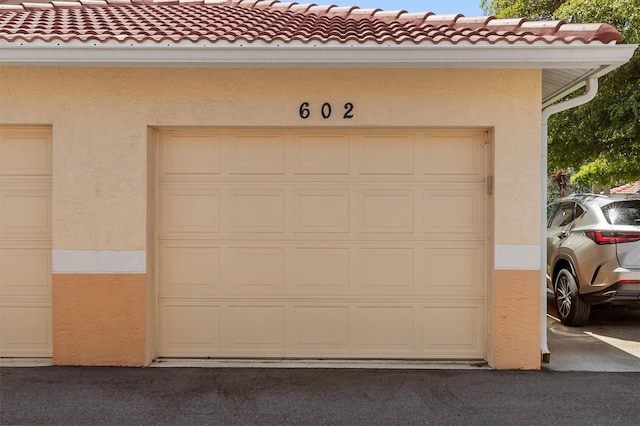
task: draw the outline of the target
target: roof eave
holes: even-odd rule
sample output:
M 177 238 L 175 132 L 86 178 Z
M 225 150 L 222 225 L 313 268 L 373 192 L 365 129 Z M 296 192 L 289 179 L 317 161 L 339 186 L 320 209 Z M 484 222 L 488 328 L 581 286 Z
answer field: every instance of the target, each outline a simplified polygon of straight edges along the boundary
M 599 78 L 613 71 L 626 63 L 627 62 L 617 63 L 603 65 L 597 68 L 591 69 L 574 79 L 559 87 L 549 95 L 542 98 L 542 107 L 545 108 L 581 88 L 585 86 L 587 81 L 592 78 Z
M 111 66 L 176 67 L 279 67 L 284 68 L 293 66 L 314 67 L 355 67 L 388 66 L 410 68 L 550 68 L 556 67 L 593 68 L 616 63 L 623 64 L 629 60 L 637 45 L 591 44 L 466 44 L 391 44 L 286 43 L 166 42 L 68 42 L 15 42 L 0 41 L 0 65 L 57 66 Z
M 526 69 L 557 70 L 582 70 L 579 74 L 550 88 L 542 103 L 547 105 L 581 87 L 588 78 L 599 77 L 628 62 L 638 45 L 590 43 L 518 44 L 461 43 L 457 44 L 373 43 L 295 43 L 197 42 L 149 41 L 142 43 L 131 41 L 88 42 L 36 41 L 0 41 L 0 66 L 128 67 L 150 67 L 155 68 L 178 67 L 205 68 L 406 68 L 429 69 Z

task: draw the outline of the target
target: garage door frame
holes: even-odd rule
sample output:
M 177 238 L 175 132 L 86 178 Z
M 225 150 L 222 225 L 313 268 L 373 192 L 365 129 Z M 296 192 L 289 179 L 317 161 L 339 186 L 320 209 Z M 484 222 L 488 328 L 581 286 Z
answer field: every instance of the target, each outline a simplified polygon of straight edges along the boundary
M 153 317 L 153 323 L 150 328 L 149 347 L 155 355 L 161 354 L 158 344 L 160 322 L 158 318 L 159 280 L 155 266 L 160 261 L 158 253 L 157 223 L 160 206 L 157 201 L 160 181 L 158 173 L 160 169 L 158 151 L 161 135 L 166 132 L 176 131 L 181 132 L 245 132 L 249 130 L 284 131 L 302 132 L 306 129 L 291 127 L 263 127 L 257 128 L 235 127 L 197 127 L 189 128 L 161 127 L 150 129 L 150 173 L 152 177 L 150 187 L 149 208 L 153 213 L 152 224 L 149 232 L 152 237 L 150 259 L 154 259 L 148 270 L 150 281 L 154 283 L 152 290 L 153 296 L 153 306 L 147 306 Z M 493 232 L 492 223 L 493 213 L 492 209 L 493 201 L 489 188 L 483 195 L 483 206 L 485 218 L 483 226 L 485 239 L 484 248 L 484 310 L 483 314 L 484 332 L 482 345 L 484 350 L 483 361 L 492 358 L 492 346 L 490 341 L 492 326 L 491 313 L 493 309 L 492 302 L 493 284 L 492 251 L 492 238 Z M 483 179 L 491 175 L 493 168 L 492 160 L 493 156 L 490 133 L 487 129 L 473 128 L 457 128 L 453 129 L 445 128 L 386 127 L 374 129 L 377 131 L 390 132 L 398 131 L 403 132 L 424 132 L 438 134 L 448 134 L 452 132 L 473 133 L 483 134 L 485 147 Z M 338 128 L 311 128 L 310 131 L 339 132 L 366 132 L 372 130 L 350 127 Z M 491 181 L 487 179 L 483 184 L 487 184 Z

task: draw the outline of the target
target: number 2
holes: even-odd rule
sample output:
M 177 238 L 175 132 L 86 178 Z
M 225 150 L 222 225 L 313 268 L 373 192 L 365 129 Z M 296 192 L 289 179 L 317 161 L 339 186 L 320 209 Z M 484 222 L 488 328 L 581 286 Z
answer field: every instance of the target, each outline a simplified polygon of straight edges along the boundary
M 344 105 L 345 112 L 343 118 L 344 119 L 350 119 L 354 117 L 353 111 L 354 107 L 352 103 L 349 102 Z

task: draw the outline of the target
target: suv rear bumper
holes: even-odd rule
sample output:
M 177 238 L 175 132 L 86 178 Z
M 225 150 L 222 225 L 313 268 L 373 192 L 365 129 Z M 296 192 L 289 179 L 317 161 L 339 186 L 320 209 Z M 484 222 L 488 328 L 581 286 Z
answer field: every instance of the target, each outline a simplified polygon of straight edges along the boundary
M 607 288 L 593 293 L 581 294 L 581 299 L 585 302 L 591 304 L 596 304 L 609 303 L 619 305 L 638 305 L 640 308 L 640 281 L 638 282 L 619 282 L 607 287 Z

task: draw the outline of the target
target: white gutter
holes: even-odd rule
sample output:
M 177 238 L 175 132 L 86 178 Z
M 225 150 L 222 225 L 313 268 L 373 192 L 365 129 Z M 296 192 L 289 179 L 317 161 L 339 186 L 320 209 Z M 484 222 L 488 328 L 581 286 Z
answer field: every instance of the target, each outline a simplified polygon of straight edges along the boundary
M 191 67 L 272 67 L 280 68 L 295 67 L 368 67 L 472 69 L 580 69 L 586 72 L 607 65 L 620 66 L 628 62 L 636 46 L 594 43 L 584 44 L 493 44 L 434 44 L 392 43 L 378 44 L 374 42 L 344 44 L 335 42 L 323 43 L 290 42 L 286 43 L 242 42 L 198 42 L 108 41 L 104 42 L 90 41 L 8 41 L 0 40 L 0 66 L 78 66 Z
M 540 279 L 541 325 L 541 341 L 542 361 L 547 364 L 550 360 L 550 352 L 548 348 L 547 335 L 547 245 L 546 240 L 547 218 L 546 206 L 547 204 L 547 186 L 548 148 L 547 144 L 548 140 L 548 121 L 551 115 L 580 106 L 589 102 L 596 96 L 598 89 L 598 78 L 589 78 L 586 82 L 586 92 L 579 96 L 566 101 L 551 105 L 543 109 L 542 114 L 542 135 L 541 140 L 542 144 L 541 163 L 541 212 L 540 235 L 541 247 L 540 270 L 541 274 Z

